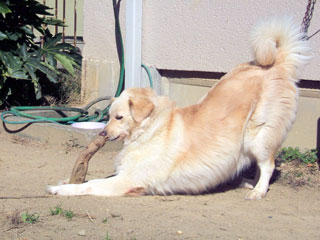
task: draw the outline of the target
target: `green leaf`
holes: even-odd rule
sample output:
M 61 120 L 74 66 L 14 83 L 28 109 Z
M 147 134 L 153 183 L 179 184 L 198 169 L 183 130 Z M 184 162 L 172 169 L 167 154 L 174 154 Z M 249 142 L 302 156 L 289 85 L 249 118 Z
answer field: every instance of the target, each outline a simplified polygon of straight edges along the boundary
M 35 37 L 33 32 L 32 29 L 31 29 L 27 26 L 23 26 L 19 28 L 24 31 L 27 35 L 29 35 L 33 37 Z
M 4 33 L 0 31 L 0 41 L 3 40 L 8 39 L 8 36 Z
M 50 25 L 65 27 L 66 27 L 68 26 L 64 24 L 64 22 L 58 19 L 54 18 L 45 18 L 44 21 L 45 24 Z
M 51 47 L 54 45 L 59 41 L 62 39 L 62 34 L 60 33 L 58 34 L 57 34 L 53 37 L 49 39 L 46 39 L 46 40 L 43 47 L 44 51 L 46 49 L 52 48 Z
M 10 32 L 6 31 L 6 34 L 9 40 L 16 41 L 23 36 L 22 35 L 22 34 L 18 32 Z
M 8 69 L 7 73 L 7 77 L 9 77 L 17 79 L 22 79 L 26 80 L 30 79 L 26 72 L 27 71 L 22 70 L 22 69 L 20 70 L 8 68 L 7 71 Z
M 41 62 L 37 61 L 39 60 L 35 58 L 31 59 L 30 58 L 26 64 L 26 65 L 31 68 L 36 69 L 44 73 L 48 78 L 51 82 L 57 82 L 57 77 L 58 77 L 56 73 L 48 68 L 46 65 Z M 34 81 L 33 81 L 35 85 L 35 82 L 38 83 L 38 80 Z
M 6 4 L 2 2 L 0 2 L 0 13 L 4 14 L 11 13 L 11 11 L 7 5 L 8 4 Z
M 71 59 L 61 54 L 55 54 L 55 57 L 68 72 L 73 76 L 75 76 L 73 65 L 75 65 L 75 62 Z

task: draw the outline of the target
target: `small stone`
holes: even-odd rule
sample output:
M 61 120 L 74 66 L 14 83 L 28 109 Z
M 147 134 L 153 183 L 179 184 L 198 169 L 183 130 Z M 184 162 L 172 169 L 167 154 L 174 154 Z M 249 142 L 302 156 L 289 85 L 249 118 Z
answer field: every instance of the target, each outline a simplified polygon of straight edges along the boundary
M 116 213 L 110 212 L 111 217 L 114 218 L 121 217 L 121 215 Z
M 179 235 L 183 234 L 183 232 L 179 230 L 177 232 L 178 236 Z
M 81 229 L 78 234 L 78 235 L 82 236 L 86 236 L 86 231 L 83 229 Z

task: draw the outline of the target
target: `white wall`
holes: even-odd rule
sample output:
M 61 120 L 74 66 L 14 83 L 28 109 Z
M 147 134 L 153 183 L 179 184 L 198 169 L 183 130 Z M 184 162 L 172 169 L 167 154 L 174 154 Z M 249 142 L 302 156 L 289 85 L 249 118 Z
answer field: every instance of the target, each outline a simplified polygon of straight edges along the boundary
M 287 15 L 292 16 L 296 20 L 298 24 L 301 24 L 306 8 L 307 0 L 240 0 L 208 0 L 204 1 L 196 0 L 191 1 L 165 0 L 160 1 L 154 0 L 145 0 L 143 7 L 143 63 L 150 65 L 154 65 L 158 68 L 163 69 L 192 70 L 215 72 L 227 72 L 237 64 L 252 60 L 249 42 L 250 33 L 252 26 L 258 21 L 266 17 Z M 302 77 L 306 79 L 320 80 L 320 33 L 310 40 L 315 56 L 310 65 L 306 68 Z M 320 28 L 320 1 L 315 6 L 314 14 L 309 31 L 311 34 Z
M 251 60 L 251 52 L 249 42 L 249 37 L 252 26 L 260 19 L 276 15 L 290 15 L 300 24 L 304 16 L 307 0 L 237 0 L 143 0 L 142 62 L 148 65 L 153 65 L 160 69 L 189 70 L 216 72 L 228 72 L 231 68 L 240 63 Z M 84 3 L 84 36 L 85 46 L 83 54 L 85 59 L 95 59 L 114 63 L 118 62 L 115 40 L 113 7 L 111 0 L 91 0 Z M 320 33 L 310 40 L 315 56 L 306 68 L 302 77 L 305 79 L 320 80 Z M 320 28 L 320 3 L 318 2 L 315 7 L 314 14 L 309 30 L 310 34 Z M 124 40 L 125 38 L 125 0 L 121 0 L 121 24 Z

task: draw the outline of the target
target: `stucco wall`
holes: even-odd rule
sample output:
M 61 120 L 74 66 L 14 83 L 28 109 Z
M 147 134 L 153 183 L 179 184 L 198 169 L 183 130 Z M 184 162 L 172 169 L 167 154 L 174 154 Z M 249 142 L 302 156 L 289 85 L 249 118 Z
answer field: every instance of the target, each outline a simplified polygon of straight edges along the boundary
M 238 63 L 251 60 L 251 52 L 249 40 L 252 26 L 259 20 L 267 17 L 289 15 L 300 24 L 304 15 L 307 1 L 301 0 L 271 0 L 267 1 L 263 0 L 244 0 L 240 1 L 232 0 L 190 1 L 173 1 L 169 0 L 161 1 L 144 1 L 143 18 L 143 60 L 146 64 L 155 65 L 159 68 L 164 69 L 194 70 L 216 72 L 227 72 Z M 320 34 L 310 40 L 315 56 L 311 63 L 306 68 L 302 76 L 303 78 L 308 79 L 320 80 Z M 309 31 L 312 33 L 319 29 L 320 23 L 320 3 L 315 8 L 313 17 Z
M 307 1 L 298 0 L 244 0 L 240 1 L 232 0 L 161 0 L 143 0 L 142 62 L 148 65 L 152 65 L 162 69 L 189 70 L 216 72 L 227 72 L 234 66 L 242 62 L 251 60 L 251 51 L 249 41 L 251 27 L 260 19 L 276 15 L 290 15 L 300 24 L 304 15 Z M 118 61 L 115 42 L 114 21 L 112 1 L 98 0 L 92 0 L 84 2 L 84 39 L 86 44 L 83 55 L 85 59 L 97 59 L 114 63 Z M 310 40 L 314 53 L 314 57 L 303 73 L 302 78 L 316 80 L 320 80 L 320 33 Z M 309 30 L 310 34 L 315 32 L 320 25 L 320 8 L 318 3 L 315 8 L 313 18 Z M 125 40 L 125 1 L 121 1 L 121 22 L 123 34 Z

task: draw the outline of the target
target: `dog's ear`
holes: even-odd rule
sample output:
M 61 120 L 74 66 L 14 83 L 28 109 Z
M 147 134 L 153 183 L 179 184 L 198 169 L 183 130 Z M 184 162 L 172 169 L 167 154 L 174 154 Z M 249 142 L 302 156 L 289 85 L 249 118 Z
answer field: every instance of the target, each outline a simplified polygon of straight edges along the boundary
M 154 104 L 149 100 L 145 98 L 131 98 L 130 96 L 129 101 L 129 105 L 131 114 L 133 118 L 136 122 L 141 122 L 151 114 L 154 108 Z

